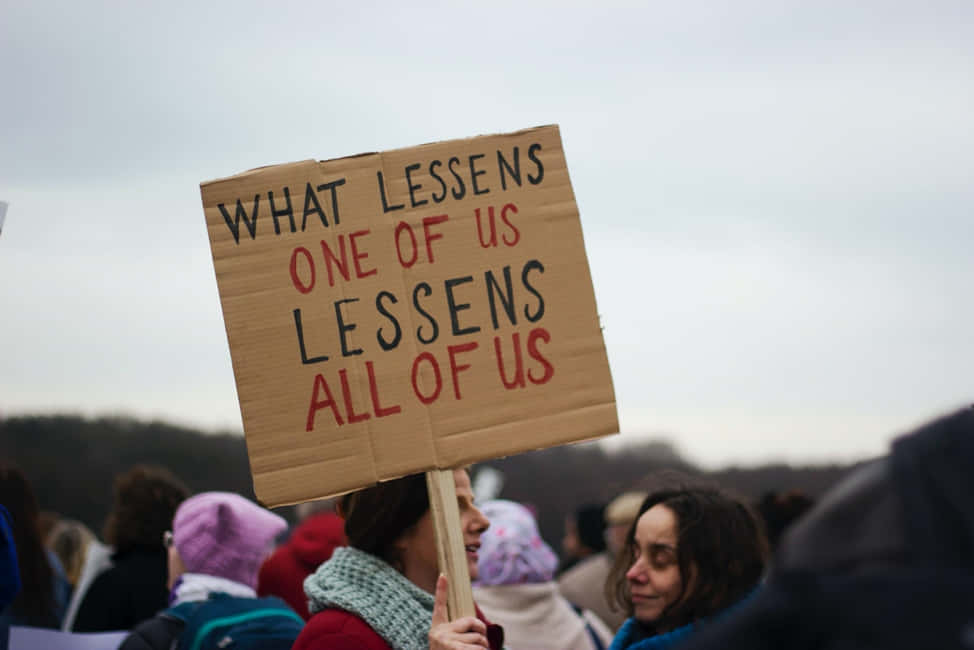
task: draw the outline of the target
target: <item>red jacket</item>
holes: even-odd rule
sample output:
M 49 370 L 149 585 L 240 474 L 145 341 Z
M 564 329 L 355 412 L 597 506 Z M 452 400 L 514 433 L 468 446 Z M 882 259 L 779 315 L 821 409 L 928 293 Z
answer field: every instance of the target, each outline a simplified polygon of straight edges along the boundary
M 357 616 L 346 611 L 338 609 L 325 609 L 312 617 L 305 626 L 293 645 L 291 650 L 393 650 L 369 625 Z M 492 650 L 501 650 L 503 645 L 503 630 L 500 626 L 487 622 L 478 608 L 477 615 L 488 625 L 488 640 Z
M 257 592 L 259 596 L 279 596 L 307 621 L 311 618 L 307 606 L 308 600 L 304 592 L 303 583 L 305 578 L 316 570 L 318 566 L 330 558 L 336 547 L 346 545 L 343 520 L 334 513 L 326 512 L 309 517 L 296 528 L 287 542 L 279 547 L 263 564 L 258 575 Z

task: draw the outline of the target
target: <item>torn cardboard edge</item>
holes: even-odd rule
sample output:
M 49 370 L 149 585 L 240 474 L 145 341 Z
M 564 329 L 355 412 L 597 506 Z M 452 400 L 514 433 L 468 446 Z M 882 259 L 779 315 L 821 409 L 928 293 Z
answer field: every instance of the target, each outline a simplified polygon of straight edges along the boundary
M 387 150 L 366 152 L 324 159 L 316 159 L 312 158 L 294 161 L 273 164 L 256 167 L 230 176 L 220 177 L 199 183 L 201 188 L 211 185 L 245 178 L 267 169 L 281 167 L 311 163 L 319 165 L 327 163 L 371 156 L 379 156 L 400 153 L 412 150 L 418 150 L 428 147 L 437 146 L 446 143 L 458 143 L 474 141 L 485 138 L 500 137 L 515 137 L 543 129 L 552 128 L 558 130 L 560 137 L 560 129 L 558 123 L 525 128 L 514 132 L 485 134 L 452 140 L 431 141 L 419 145 L 408 147 L 401 147 Z

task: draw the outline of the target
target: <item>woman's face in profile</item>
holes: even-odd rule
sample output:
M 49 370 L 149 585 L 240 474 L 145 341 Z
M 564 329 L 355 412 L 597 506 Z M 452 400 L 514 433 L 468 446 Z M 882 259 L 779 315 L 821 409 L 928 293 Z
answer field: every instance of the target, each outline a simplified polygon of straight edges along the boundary
M 434 530 L 431 513 L 427 511 L 411 529 L 400 537 L 396 543 L 402 557 L 403 574 L 415 584 L 431 593 L 435 591 L 436 581 L 439 571 Z M 474 497 L 469 476 L 466 470 L 458 469 L 453 472 L 461 524 L 470 578 L 474 581 L 478 575 L 478 553 L 480 545 L 480 536 L 489 527 L 489 521 L 474 503 Z
M 683 594 L 683 579 L 680 572 L 677 553 L 679 541 L 677 533 L 678 523 L 675 513 L 665 505 L 657 504 L 641 515 L 636 523 L 633 563 L 625 575 L 629 585 L 636 620 L 645 623 L 655 623 L 671 605 L 678 601 Z

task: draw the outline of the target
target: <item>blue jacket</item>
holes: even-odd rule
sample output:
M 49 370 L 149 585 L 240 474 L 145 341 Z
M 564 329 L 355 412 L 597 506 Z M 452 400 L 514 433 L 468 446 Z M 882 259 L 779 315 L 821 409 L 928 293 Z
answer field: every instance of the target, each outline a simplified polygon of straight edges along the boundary
M 667 633 L 655 634 L 645 628 L 634 618 L 629 618 L 620 629 L 614 638 L 609 650 L 667 650 L 680 644 L 694 636 L 698 629 L 707 627 L 726 618 L 751 602 L 762 590 L 760 585 L 751 590 L 748 594 L 710 617 L 675 629 Z
M 4 506 L 0 504 L 0 650 L 6 650 L 8 643 L 10 616 L 4 612 L 7 607 L 14 599 L 19 592 L 21 585 L 16 550 L 9 513 Z
M 614 638 L 609 650 L 666 650 L 685 640 L 693 633 L 695 625 L 692 623 L 663 634 L 651 634 L 634 618 L 629 618 L 620 629 Z
M 21 587 L 16 550 L 9 513 L 4 506 L 0 504 L 0 612 L 13 601 Z

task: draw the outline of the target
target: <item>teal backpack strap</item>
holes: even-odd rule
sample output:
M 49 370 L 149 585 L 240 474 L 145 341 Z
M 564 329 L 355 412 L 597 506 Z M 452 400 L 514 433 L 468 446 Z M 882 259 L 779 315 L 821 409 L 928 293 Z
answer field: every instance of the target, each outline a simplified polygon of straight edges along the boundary
M 304 625 L 304 620 L 279 599 L 274 597 L 260 598 L 237 598 L 215 593 L 209 600 L 199 603 L 186 603 L 195 607 L 177 606 L 173 615 L 187 621 L 180 639 L 179 650 L 208 650 L 213 647 L 219 647 L 219 640 L 225 637 L 236 638 L 238 644 L 233 647 L 269 647 L 265 645 L 258 645 L 258 641 L 269 643 L 268 637 L 275 639 L 287 639 L 287 643 L 275 640 L 274 644 L 281 643 L 288 648 Z
M 186 602 L 169 608 L 163 611 L 162 614 L 179 620 L 185 623 L 189 621 L 197 610 L 206 602 L 204 601 L 195 601 L 193 602 Z

